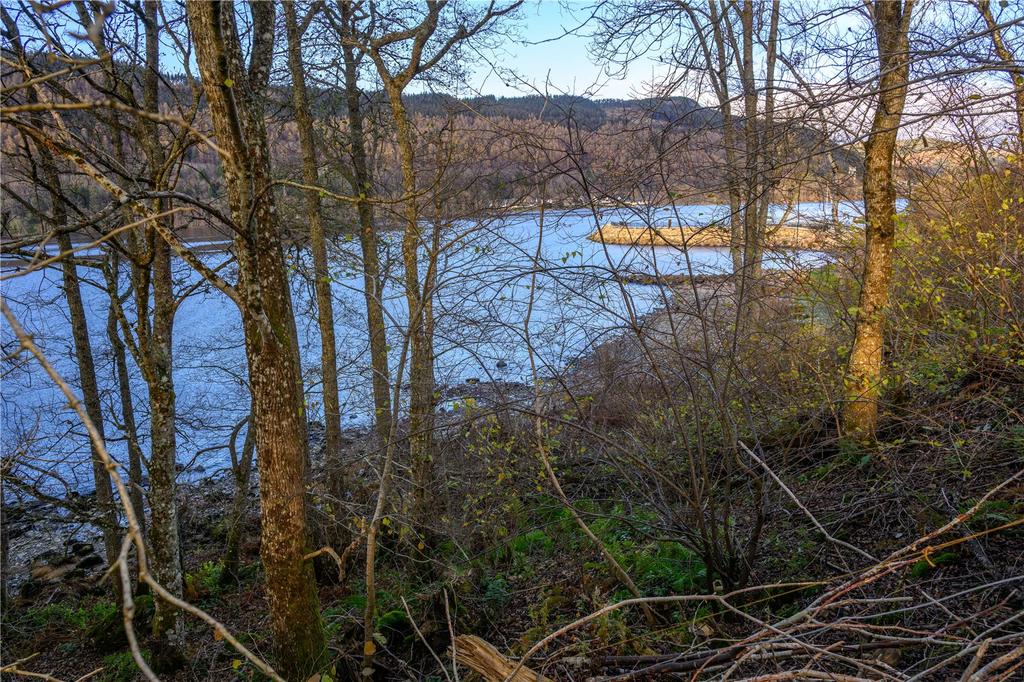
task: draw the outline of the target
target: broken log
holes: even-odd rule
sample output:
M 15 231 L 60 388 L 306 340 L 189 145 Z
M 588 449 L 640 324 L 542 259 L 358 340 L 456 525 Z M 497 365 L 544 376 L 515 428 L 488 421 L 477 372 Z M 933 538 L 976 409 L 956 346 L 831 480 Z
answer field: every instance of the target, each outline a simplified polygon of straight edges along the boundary
M 455 638 L 453 649 L 456 662 L 472 670 L 483 677 L 486 682 L 503 682 L 507 679 L 511 682 L 553 682 L 550 679 L 524 666 L 519 668 L 518 663 L 501 654 L 497 649 L 479 637 L 472 635 L 460 635 Z M 510 677 L 514 670 L 516 675 Z

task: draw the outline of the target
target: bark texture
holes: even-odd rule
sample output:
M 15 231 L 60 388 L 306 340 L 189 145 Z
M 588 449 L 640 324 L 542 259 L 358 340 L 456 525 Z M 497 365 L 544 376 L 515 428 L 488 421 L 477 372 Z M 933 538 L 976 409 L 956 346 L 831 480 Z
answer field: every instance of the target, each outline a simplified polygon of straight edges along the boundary
M 308 548 L 304 482 L 307 450 L 306 431 L 295 324 L 271 182 L 269 154 L 262 105 L 273 54 L 274 6 L 270 3 L 250 4 L 253 17 L 251 62 L 245 67 L 232 3 L 189 0 L 187 10 L 197 58 L 218 144 L 224 151 L 222 162 L 232 217 L 236 224 L 235 247 L 239 265 L 238 300 L 242 317 L 252 399 L 252 417 L 260 478 L 261 522 L 261 548 L 277 659 L 282 673 L 290 679 L 301 680 L 318 667 L 324 654 L 325 641 L 311 565 L 303 559 Z
M 321 348 L 322 391 L 325 425 L 325 460 L 332 485 L 332 493 L 338 497 L 343 491 L 343 480 L 341 460 L 341 423 L 332 291 L 320 198 L 317 190 L 309 189 L 304 191 L 312 254 Z M 312 119 L 310 113 L 301 48 L 301 34 L 294 1 L 289 0 L 283 3 L 288 45 L 288 63 L 292 81 L 292 101 L 301 149 L 303 183 L 312 186 L 319 185 L 318 163 Z
M 108 294 L 111 298 L 112 303 L 108 311 L 107 334 L 111 347 L 123 422 L 123 429 L 127 442 L 129 465 L 129 480 L 131 499 L 142 533 L 146 533 L 145 501 L 143 494 L 143 456 L 138 436 L 138 430 L 128 368 L 125 345 L 119 331 L 120 294 L 118 288 L 120 270 L 118 253 L 114 250 L 109 257 Z
M 343 60 L 345 65 L 345 85 L 352 170 L 350 183 L 355 194 L 362 199 L 356 206 L 359 222 L 359 235 L 363 264 L 364 295 L 367 313 L 372 374 L 372 385 L 375 413 L 375 425 L 380 447 L 385 448 L 391 429 L 390 375 L 385 320 L 382 301 L 383 283 L 373 209 L 369 201 L 373 195 L 374 184 L 368 157 L 363 109 L 361 102 L 362 93 L 358 81 L 358 58 L 351 44 L 343 40 L 351 21 L 351 8 L 346 2 L 340 7 Z
M 149 273 L 139 273 L 138 279 L 150 279 L 152 288 L 152 317 L 149 321 L 149 287 L 136 290 L 139 335 L 150 406 L 150 435 L 151 447 L 149 465 L 151 518 L 149 536 L 149 552 L 152 571 L 158 582 L 174 595 L 181 596 L 183 588 L 182 558 L 176 500 L 176 396 L 173 377 L 173 327 L 176 307 L 171 266 L 171 252 L 169 244 L 157 235 L 157 225 L 146 225 L 145 254 L 137 268 L 150 269 Z M 156 643 L 154 647 L 154 665 L 161 670 L 174 670 L 186 662 L 181 645 L 182 625 L 177 609 L 167 602 L 156 598 L 152 627 Z M 159 113 L 159 85 L 160 81 L 158 8 L 156 0 L 147 0 L 145 7 L 146 66 L 143 85 L 143 109 L 153 113 Z M 146 156 L 153 187 L 163 188 L 166 156 L 155 121 L 146 119 L 139 122 L 137 132 Z M 167 202 L 156 201 L 154 213 L 170 208 Z M 170 219 L 162 217 L 164 231 L 171 229 Z
M 229 443 L 229 448 L 236 487 L 231 509 L 226 546 L 223 563 L 223 574 L 225 581 L 237 582 L 239 575 L 239 562 L 241 542 L 246 508 L 249 501 L 249 490 L 254 449 L 254 432 L 252 428 L 247 429 L 241 454 L 237 450 L 237 439 L 239 432 L 249 421 L 249 416 L 236 425 L 232 432 Z
M 104 436 L 102 407 L 98 387 L 87 319 L 81 295 L 79 279 L 76 266 L 71 258 L 61 260 L 64 288 L 69 310 L 74 348 L 83 400 L 88 415 L 102 438 Z M 92 465 L 107 565 L 113 565 L 117 560 L 120 547 L 120 528 L 114 505 L 111 478 L 94 445 L 92 449 Z M 65 232 L 58 232 L 58 244 L 61 252 L 69 252 L 72 247 L 70 236 Z M 62 225 L 67 218 L 59 197 L 54 196 L 55 214 Z M 115 596 L 120 600 L 118 582 L 113 580 Z M 54 172 L 50 179 L 51 184 L 59 181 Z
M 855 334 L 846 377 L 846 402 L 843 413 L 843 423 L 847 435 L 857 440 L 871 440 L 875 436 L 878 419 L 878 402 L 881 388 L 885 311 L 888 302 L 896 228 L 893 160 L 898 130 L 905 104 L 909 74 L 908 31 L 914 0 L 893 1 L 877 0 L 871 7 L 879 60 L 878 100 L 869 137 L 865 145 L 865 170 L 863 182 L 866 222 L 866 246 L 861 290 L 857 310 Z
M 171 594 L 180 595 L 183 587 L 176 501 L 176 399 L 172 374 L 172 337 L 175 306 L 171 280 L 169 247 L 163 240 L 155 239 L 154 243 L 152 288 L 153 292 L 153 321 L 151 334 L 145 351 L 149 364 L 147 383 L 149 389 L 151 450 L 149 463 L 151 520 L 149 537 L 151 566 L 155 577 Z M 164 647 L 180 648 L 181 623 L 175 607 L 157 599 L 152 631 Z M 172 668 L 179 663 L 172 652 L 167 652 L 165 668 Z
M 422 235 L 418 203 L 416 197 L 415 153 L 411 121 L 405 108 L 401 90 L 393 86 L 387 91 L 395 123 L 402 175 L 404 199 L 404 226 L 402 246 L 406 300 L 409 311 L 410 361 L 410 437 L 410 461 L 412 469 L 413 489 L 412 517 L 414 527 L 421 532 L 427 527 L 429 516 L 428 502 L 430 483 L 433 473 L 434 381 L 432 323 L 432 291 L 420 280 L 419 257 Z

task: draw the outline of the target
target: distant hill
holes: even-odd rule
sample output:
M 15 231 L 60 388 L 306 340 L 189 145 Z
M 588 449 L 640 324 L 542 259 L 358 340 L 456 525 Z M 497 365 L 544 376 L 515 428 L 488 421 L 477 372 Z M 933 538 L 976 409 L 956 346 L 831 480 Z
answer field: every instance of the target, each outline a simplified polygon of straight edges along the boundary
M 594 131 L 604 128 L 617 128 L 622 131 L 634 130 L 638 121 L 661 123 L 672 127 L 676 133 L 720 131 L 724 118 L 717 109 L 705 106 L 688 97 L 676 97 L 633 99 L 591 99 L 573 95 L 504 97 L 491 95 L 460 99 L 447 94 L 419 93 L 406 95 L 406 107 L 413 115 L 427 117 L 478 116 L 488 119 L 530 120 L 556 127 L 563 126 L 570 121 L 585 130 Z M 794 158 L 830 151 L 843 175 L 859 176 L 862 171 L 862 157 L 858 149 L 839 146 L 829 141 L 815 127 L 793 123 L 785 123 L 785 141 L 779 141 Z M 334 90 L 319 90 L 313 99 L 314 116 L 319 118 L 346 117 L 344 94 Z M 291 98 L 287 86 L 277 89 L 277 99 L 286 109 Z M 374 106 L 388 109 L 382 93 L 368 95 Z M 738 116 L 734 119 L 737 126 L 742 123 L 743 118 Z
M 714 127 L 721 125 L 722 116 L 716 109 L 708 108 L 687 97 L 672 97 L 656 99 L 593 99 L 568 95 L 560 95 L 547 98 L 537 95 L 517 97 L 499 97 L 492 95 L 460 99 L 450 95 L 431 93 L 418 93 L 405 95 L 407 109 L 414 115 L 433 116 L 445 116 L 463 114 L 517 120 L 533 119 L 549 123 L 561 123 L 570 118 L 583 128 L 593 130 L 615 121 L 646 116 L 665 122 L 671 122 L 686 128 Z M 344 94 L 339 91 L 320 89 L 312 99 L 316 117 L 343 117 L 346 112 Z M 279 101 L 289 101 L 290 90 L 281 86 L 277 91 Z M 385 106 L 383 93 L 375 93 L 368 96 L 374 103 Z
M 539 119 L 553 124 L 571 118 L 584 128 L 595 129 L 607 123 L 631 117 L 646 116 L 665 122 L 671 122 L 693 128 L 721 125 L 721 113 L 686 97 L 672 97 L 657 99 L 605 99 L 595 100 L 577 96 L 561 95 L 548 98 L 537 95 L 517 97 L 497 97 L 492 95 L 461 100 L 450 96 L 433 94 L 414 94 L 407 97 L 411 111 L 425 115 L 441 115 L 460 111 L 471 112 L 490 117 L 504 117 L 512 119 Z

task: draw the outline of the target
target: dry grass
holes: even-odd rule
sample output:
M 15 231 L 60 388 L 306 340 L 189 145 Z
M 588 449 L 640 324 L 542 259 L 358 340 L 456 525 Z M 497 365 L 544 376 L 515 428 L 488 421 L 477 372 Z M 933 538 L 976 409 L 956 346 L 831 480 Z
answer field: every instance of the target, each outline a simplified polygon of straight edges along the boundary
M 730 247 L 729 229 L 717 227 L 638 227 L 608 223 L 589 235 L 590 240 L 607 244 L 641 246 L 710 247 Z M 769 227 L 766 243 L 768 249 L 827 250 L 837 247 L 841 241 L 841 235 L 832 230 L 806 227 L 777 227 Z

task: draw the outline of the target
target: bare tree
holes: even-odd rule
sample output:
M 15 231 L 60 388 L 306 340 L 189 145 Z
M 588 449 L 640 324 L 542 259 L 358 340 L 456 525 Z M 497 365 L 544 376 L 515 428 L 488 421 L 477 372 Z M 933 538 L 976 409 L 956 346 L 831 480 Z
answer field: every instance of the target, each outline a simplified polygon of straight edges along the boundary
M 306 83 L 306 72 L 302 55 L 302 28 L 297 14 L 295 0 L 287 0 L 283 5 L 287 39 L 287 58 L 291 79 L 293 108 L 301 146 L 303 182 L 310 187 L 304 191 L 313 264 L 314 284 L 317 301 L 317 318 L 321 340 L 321 371 L 325 429 L 325 459 L 328 467 L 334 495 L 340 497 L 343 479 L 340 460 L 341 442 L 341 425 L 334 314 L 331 281 L 325 235 L 320 203 L 318 157 L 313 122 L 310 112 Z M 308 26 L 308 21 L 302 20 L 301 25 Z
M 842 414 L 846 433 L 857 439 L 874 439 L 878 419 L 878 402 L 881 386 L 885 315 L 888 302 L 896 228 L 895 188 L 893 177 L 893 160 L 900 123 L 906 100 L 910 68 L 909 31 L 915 0 L 896 2 L 880 0 L 868 5 L 878 53 L 878 99 L 870 132 L 865 147 L 865 169 L 863 182 L 866 222 L 866 246 L 861 290 L 857 310 L 855 334 L 846 377 L 846 404 Z
M 721 118 L 706 127 L 721 135 L 716 149 L 724 159 L 722 190 L 729 204 L 730 247 L 734 272 L 745 280 L 756 281 L 760 276 L 768 229 L 769 207 L 792 160 L 784 161 L 778 149 L 784 135 L 798 120 L 783 126 L 777 121 L 776 106 L 780 36 L 780 2 L 709 0 L 705 3 L 654 3 L 626 1 L 594 4 L 598 27 L 594 34 L 594 52 L 609 62 L 625 67 L 645 54 L 654 53 L 670 65 L 669 75 L 653 89 L 657 97 L 668 98 L 695 78 L 699 89 L 709 84 Z
M 86 313 L 83 303 L 77 266 L 72 259 L 64 259 L 61 263 L 64 291 L 68 306 L 77 365 L 86 413 L 96 426 L 100 439 L 104 438 L 104 421 Z M 113 491 L 110 476 L 95 443 L 92 443 L 92 468 L 107 561 L 112 567 L 117 560 L 120 542 L 120 527 L 113 501 Z M 40 181 L 47 189 L 50 198 L 52 226 L 57 235 L 57 244 L 63 254 L 72 250 L 66 195 L 63 190 L 57 162 L 50 149 L 42 145 L 35 145 L 43 175 Z M 14 57 L 26 82 L 36 75 L 22 43 L 18 24 L 5 8 L 0 8 L 0 13 Z M 28 103 L 36 105 L 40 101 L 39 90 L 30 86 L 26 90 Z M 120 601 L 120 585 L 114 581 L 111 588 Z M 33 125 L 42 126 L 41 116 L 33 116 Z
M 150 452 L 148 467 L 150 481 L 149 502 L 152 517 L 149 526 L 153 571 L 157 579 L 178 597 L 182 594 L 183 582 L 176 493 L 177 460 L 176 399 L 173 375 L 173 326 L 177 306 L 171 269 L 171 247 L 158 233 L 171 231 L 173 223 L 166 215 L 172 204 L 167 198 L 155 198 L 149 203 L 161 226 L 150 224 L 128 236 L 126 252 L 130 255 L 132 290 L 135 306 L 135 325 L 131 325 L 117 293 L 117 277 L 107 284 L 111 292 L 111 311 L 119 320 L 147 387 L 149 402 Z M 124 135 L 134 138 L 145 159 L 145 174 L 154 193 L 166 193 L 172 182 L 171 166 L 185 151 L 180 137 L 166 148 L 158 125 L 161 84 L 160 39 L 163 20 L 157 0 L 148 0 L 134 11 L 144 27 L 143 55 L 137 55 L 135 50 L 123 50 L 141 63 L 141 103 L 138 99 L 108 43 L 119 38 L 114 31 L 105 30 L 103 8 L 92 10 L 84 1 L 74 3 L 80 23 L 103 64 L 104 89 L 124 105 L 149 113 L 150 117 L 134 119 L 134 125 L 124 125 L 115 113 L 110 118 L 113 152 L 123 165 L 129 164 Z M 153 665 L 159 670 L 173 670 L 185 662 L 180 643 L 182 628 L 176 607 L 164 600 L 156 600 L 153 632 L 159 643 Z M 125 47 L 138 36 L 119 40 Z M 198 103 L 196 96 L 192 102 L 193 112 Z
M 264 565 L 277 658 L 289 679 L 303 679 L 320 664 L 324 649 L 324 637 L 312 568 L 306 560 L 308 537 L 304 498 L 307 444 L 296 330 L 274 199 L 263 107 L 274 46 L 274 4 L 255 2 L 249 5 L 253 22 L 249 66 L 244 63 L 234 4 L 193 0 L 186 5 L 203 84 L 219 145 L 235 232 L 235 249 L 239 267 L 239 282 L 231 294 L 242 315 L 252 397 L 252 417 L 259 471 L 262 527 L 261 557 Z
M 126 349 L 120 333 L 120 327 L 116 305 L 112 304 L 108 307 L 107 326 L 107 334 L 113 359 L 115 376 L 123 421 L 122 429 L 127 440 L 129 464 L 129 483 L 133 507 L 138 510 L 140 530 L 145 534 L 146 528 L 144 512 L 143 463 L 143 455 L 140 443 Z M 112 251 L 104 268 L 108 286 L 108 295 L 122 301 L 129 296 L 120 294 L 118 283 L 120 279 L 120 254 L 116 251 Z
M 430 274 L 435 269 L 428 265 L 426 278 L 420 272 L 421 250 L 426 247 L 422 226 L 413 124 L 403 98 L 406 90 L 413 80 L 433 70 L 461 44 L 484 31 L 501 18 L 513 12 L 522 4 L 520 0 L 503 4 L 491 2 L 481 9 L 463 7 L 447 0 L 429 0 L 423 8 L 386 7 L 342 0 L 352 7 L 347 11 L 367 13 L 365 19 L 346 41 L 373 62 L 391 109 L 402 180 L 404 285 L 409 317 L 408 335 L 410 339 L 409 406 L 410 456 L 414 486 L 412 512 L 413 523 L 420 532 L 427 527 L 429 488 L 433 474 L 432 447 L 435 401 L 433 325 L 433 291 Z
M 1017 127 L 1017 151 L 1019 160 L 1024 164 L 1024 69 L 1021 68 L 1019 59 L 1015 57 L 1009 45 L 1004 41 L 1003 32 L 992 11 L 990 0 L 974 0 L 974 4 L 984 21 L 997 56 L 1005 63 L 1007 71 L 1013 85 L 1013 94 Z
M 375 193 L 374 179 L 369 158 L 364 106 L 365 95 L 360 86 L 360 77 L 363 55 L 354 49 L 350 37 L 356 26 L 355 8 L 348 2 L 340 2 L 336 15 L 327 5 L 323 14 L 342 44 L 343 82 L 348 127 L 346 135 L 351 171 L 347 176 L 353 193 L 359 200 L 356 205 L 359 224 L 359 236 L 363 267 L 363 287 L 369 337 L 374 407 L 374 421 L 380 446 L 385 448 L 390 432 L 391 406 L 388 349 L 383 302 L 384 279 L 380 259 L 376 223 L 372 201 Z

